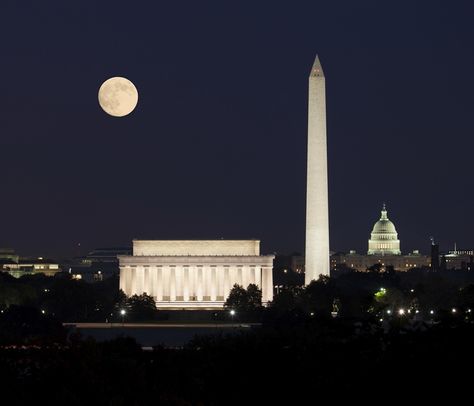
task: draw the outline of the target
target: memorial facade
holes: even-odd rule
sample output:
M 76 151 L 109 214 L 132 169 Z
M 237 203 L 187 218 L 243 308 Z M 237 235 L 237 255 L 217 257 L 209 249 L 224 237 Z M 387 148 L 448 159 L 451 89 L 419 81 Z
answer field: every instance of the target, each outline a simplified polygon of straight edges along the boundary
M 272 272 L 274 255 L 260 255 L 260 240 L 133 240 L 133 251 L 131 256 L 119 256 L 120 272 L 120 287 L 127 296 L 145 293 L 154 297 L 158 308 L 167 309 L 205 309 L 222 308 L 234 284 L 238 284 L 246 288 L 250 284 L 256 284 L 262 291 L 262 303 L 266 304 L 273 299 L 273 281 Z

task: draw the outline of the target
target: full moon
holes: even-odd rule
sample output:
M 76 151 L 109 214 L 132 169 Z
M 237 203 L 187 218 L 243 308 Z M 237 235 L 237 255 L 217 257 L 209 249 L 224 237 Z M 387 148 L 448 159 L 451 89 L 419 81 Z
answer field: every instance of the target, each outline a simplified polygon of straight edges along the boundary
M 129 80 L 123 77 L 112 77 L 104 82 L 99 89 L 98 96 L 99 103 L 103 110 L 110 115 L 117 117 L 122 117 L 131 113 L 135 108 L 138 102 L 138 92 L 134 84 Z

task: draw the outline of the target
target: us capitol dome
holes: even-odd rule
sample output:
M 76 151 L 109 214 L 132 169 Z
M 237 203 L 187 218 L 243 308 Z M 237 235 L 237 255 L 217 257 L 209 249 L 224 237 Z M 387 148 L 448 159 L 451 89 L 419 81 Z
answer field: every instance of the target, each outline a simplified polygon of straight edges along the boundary
M 375 223 L 371 233 L 371 237 L 368 242 L 368 255 L 401 255 L 400 246 L 400 241 L 398 238 L 398 234 L 394 225 L 388 218 L 385 203 L 383 206 L 380 219 Z

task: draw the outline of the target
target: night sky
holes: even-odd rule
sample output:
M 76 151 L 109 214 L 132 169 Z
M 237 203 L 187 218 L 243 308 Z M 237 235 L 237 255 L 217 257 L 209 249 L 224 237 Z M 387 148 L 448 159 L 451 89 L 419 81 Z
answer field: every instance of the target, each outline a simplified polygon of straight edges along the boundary
M 473 248 L 473 190 L 472 161 L 474 142 L 474 11 L 467 1 L 252 1 L 121 1 L 73 0 L 21 1 L 1 1 L 0 10 L 1 63 L 0 102 L 0 154 L 1 198 L 0 246 L 12 247 L 24 255 L 44 255 L 58 258 L 85 253 L 92 248 L 130 245 L 132 238 L 180 239 L 193 238 L 261 238 L 263 252 L 287 253 L 304 249 L 308 77 L 316 52 L 320 57 L 326 77 L 327 98 L 331 249 L 366 251 L 369 234 L 384 201 L 397 228 L 403 252 L 429 249 L 429 236 L 434 236 L 446 251 L 457 241 L 458 247 Z M 96 99 L 100 83 L 112 76 L 124 76 L 135 82 L 140 96 L 136 110 L 125 118 L 113 118 L 102 111 Z

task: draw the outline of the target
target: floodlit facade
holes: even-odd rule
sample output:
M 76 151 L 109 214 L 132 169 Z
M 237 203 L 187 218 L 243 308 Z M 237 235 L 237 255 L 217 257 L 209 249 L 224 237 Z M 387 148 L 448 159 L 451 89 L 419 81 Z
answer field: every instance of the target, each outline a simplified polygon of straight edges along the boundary
M 120 287 L 127 296 L 145 293 L 154 297 L 158 308 L 167 309 L 205 309 L 222 308 L 233 285 L 238 284 L 246 288 L 250 284 L 257 284 L 262 291 L 262 300 L 264 305 L 273 299 L 273 255 L 260 255 L 260 240 L 133 240 L 133 252 L 131 256 L 119 256 L 120 272 Z
M 383 204 L 380 219 L 374 224 L 368 244 L 368 248 L 367 255 L 359 254 L 354 251 L 347 253 L 336 253 L 331 256 L 331 269 L 349 268 L 354 269 L 360 272 L 364 272 L 374 265 L 378 265 L 382 272 L 392 268 L 398 271 L 406 271 L 416 268 L 428 268 L 431 264 L 431 257 L 426 255 L 421 254 L 418 250 L 414 250 L 406 255 L 402 255 L 400 248 L 400 242 L 394 223 L 389 220 L 385 204 Z
M 431 264 L 430 256 L 424 255 L 417 250 L 405 255 L 371 255 L 359 254 L 352 250 L 348 253 L 334 253 L 331 257 L 331 269 L 335 270 L 340 268 L 341 266 L 354 269 L 359 272 L 366 272 L 371 267 L 379 264 L 381 272 L 383 272 L 390 268 L 392 268 L 397 271 L 408 271 L 415 268 L 428 268 Z
M 0 248 L 0 271 L 6 272 L 14 277 L 18 278 L 25 275 L 43 274 L 47 276 L 52 276 L 61 271 L 59 264 L 53 260 L 41 257 L 33 258 L 25 257 L 21 257 L 12 249 L 8 249 Z
M 383 206 L 380 219 L 375 224 L 371 233 L 371 237 L 368 242 L 368 255 L 401 255 L 400 245 L 400 241 L 398 238 L 398 234 L 394 225 L 388 218 L 385 203 Z

